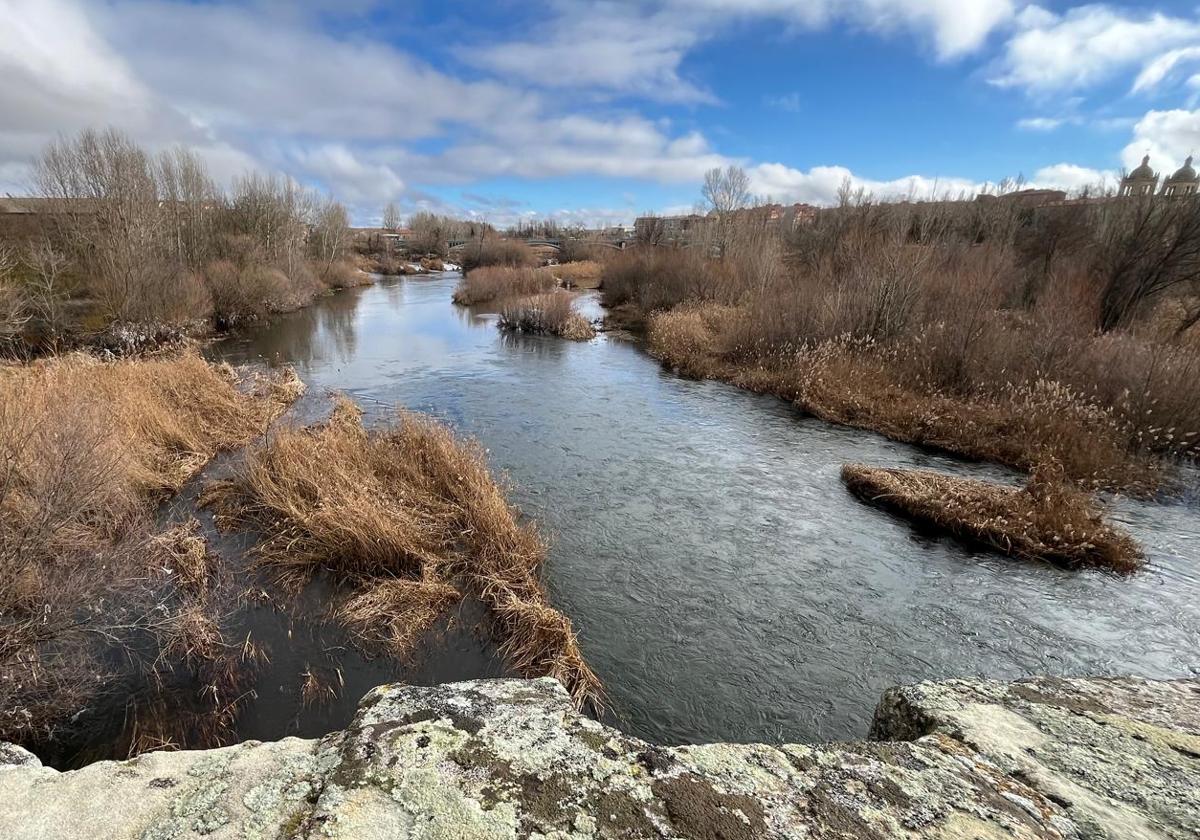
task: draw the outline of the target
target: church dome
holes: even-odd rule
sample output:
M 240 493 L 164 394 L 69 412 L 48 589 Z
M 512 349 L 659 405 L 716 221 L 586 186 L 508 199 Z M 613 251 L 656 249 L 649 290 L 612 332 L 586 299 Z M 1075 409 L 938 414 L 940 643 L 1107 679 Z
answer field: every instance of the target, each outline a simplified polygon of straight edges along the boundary
M 1155 178 L 1155 174 L 1149 163 L 1150 159 L 1148 155 L 1143 158 L 1142 164 L 1131 172 L 1128 177 L 1134 180 L 1151 179 Z
M 1175 182 L 1194 182 L 1198 180 L 1197 173 L 1193 166 L 1193 156 L 1188 156 L 1183 167 L 1182 167 L 1170 177 L 1170 181 Z

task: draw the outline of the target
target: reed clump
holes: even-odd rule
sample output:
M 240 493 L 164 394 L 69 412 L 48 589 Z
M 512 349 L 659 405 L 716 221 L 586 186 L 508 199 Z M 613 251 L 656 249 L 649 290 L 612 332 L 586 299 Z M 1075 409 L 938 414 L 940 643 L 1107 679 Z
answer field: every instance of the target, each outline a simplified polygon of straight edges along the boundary
M 241 689 L 240 660 L 222 640 L 220 604 L 212 595 L 218 572 L 194 523 L 164 529 L 153 520 L 156 504 L 197 473 L 216 452 L 243 444 L 261 432 L 301 390 L 294 375 L 253 379 L 190 354 L 109 362 L 75 354 L 0 370 L 0 739 L 30 744 L 68 742 L 103 724 L 102 709 L 128 702 L 124 737 L 137 752 L 163 734 L 162 743 L 211 745 L 229 734 Z M 210 702 L 169 739 L 165 720 L 153 725 L 143 713 L 171 704 L 164 687 L 182 680 L 207 687 Z
M 464 276 L 453 293 L 453 302 L 465 306 L 473 306 L 549 292 L 558 285 L 554 276 L 532 268 L 488 267 L 477 269 Z
M 487 267 L 534 268 L 538 266 L 540 261 L 535 251 L 524 241 L 513 239 L 503 239 L 495 237 L 486 237 L 473 240 L 465 245 L 462 252 L 460 262 L 463 271 L 468 274 L 478 269 Z
M 574 310 L 571 294 L 563 289 L 548 293 L 509 301 L 501 309 L 499 323 L 500 329 L 532 334 L 549 334 L 576 341 L 586 341 L 595 337 L 595 329 L 585 317 Z
M 544 267 L 540 270 L 556 278 L 565 288 L 580 289 L 594 289 L 599 287 L 604 267 L 600 262 L 588 259 L 561 263 Z
M 332 613 L 369 649 L 405 656 L 442 613 L 467 591 L 476 595 L 491 609 L 504 650 L 522 674 L 558 676 L 579 705 L 599 703 L 601 685 L 583 659 L 569 620 L 550 606 L 538 574 L 548 547 L 532 524 L 524 524 L 489 469 L 484 451 L 477 443 L 459 441 L 447 427 L 430 418 L 402 410 L 393 424 L 377 429 L 364 428 L 358 406 L 342 396 L 328 421 L 308 428 L 279 430 L 268 442 L 252 450 L 237 475 L 212 485 L 204 496 L 224 522 L 251 527 L 262 535 L 254 553 L 285 587 L 300 588 L 319 574 L 327 575 L 339 593 Z
M 914 521 L 1018 558 L 1044 560 L 1069 568 L 1094 567 L 1125 573 L 1136 571 L 1144 562 L 1141 550 L 1130 535 L 1106 523 L 1091 497 L 1065 482 L 1061 471 L 1052 465 L 1039 468 L 1023 487 L 1012 487 L 981 481 L 959 478 L 932 471 L 875 468 L 859 464 L 844 465 L 841 478 L 851 491 L 866 502 L 883 507 Z

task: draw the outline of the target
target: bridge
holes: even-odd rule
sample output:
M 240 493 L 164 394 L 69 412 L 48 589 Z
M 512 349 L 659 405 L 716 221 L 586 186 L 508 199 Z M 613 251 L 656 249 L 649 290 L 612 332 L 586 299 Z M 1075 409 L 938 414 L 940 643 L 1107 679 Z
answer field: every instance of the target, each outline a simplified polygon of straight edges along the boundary
M 561 251 L 565 242 L 579 242 L 584 244 L 601 246 L 622 251 L 631 240 L 620 240 L 616 242 L 604 240 L 583 240 L 555 238 L 556 239 L 534 239 L 524 240 L 516 239 L 512 241 L 522 241 L 531 247 L 539 247 L 550 248 L 557 251 Z M 461 248 L 473 240 L 470 239 L 452 239 L 448 243 L 449 249 Z

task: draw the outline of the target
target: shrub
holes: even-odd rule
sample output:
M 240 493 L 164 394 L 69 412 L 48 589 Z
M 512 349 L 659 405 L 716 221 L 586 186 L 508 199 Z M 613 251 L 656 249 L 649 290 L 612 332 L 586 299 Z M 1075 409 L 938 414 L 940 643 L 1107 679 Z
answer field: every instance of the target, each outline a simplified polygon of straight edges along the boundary
M 600 263 L 593 261 L 580 261 L 578 262 L 566 262 L 556 265 L 546 266 L 540 270 L 552 275 L 567 288 L 579 288 L 590 289 L 599 287 L 603 267 Z
M 1143 564 L 1143 555 L 1134 540 L 1126 533 L 1105 524 L 1090 498 L 1064 482 L 1061 473 L 1050 464 L 1039 469 L 1022 489 L 950 476 L 932 471 L 871 468 L 863 465 L 844 465 L 841 478 L 855 495 L 919 522 L 1022 559 L 1040 559 L 1072 568 L 1091 566 L 1132 573 Z
M 473 442 L 459 442 L 448 428 L 431 419 L 402 411 L 394 424 L 377 430 L 363 429 L 360 410 L 349 400 L 340 398 L 328 423 L 303 429 L 280 429 L 268 443 L 252 451 L 237 476 L 211 486 L 204 497 L 225 521 L 247 524 L 263 536 L 255 554 L 287 586 L 300 587 L 321 570 L 331 573 L 338 589 L 334 612 L 367 646 L 404 654 L 462 590 L 473 590 L 493 612 L 504 648 L 522 674 L 558 676 L 579 705 L 598 702 L 600 683 L 583 661 L 568 619 L 549 606 L 537 572 L 546 555 L 546 544 L 531 524 L 523 524 L 489 471 L 483 449 Z
M 550 334 L 573 340 L 589 340 L 595 337 L 595 331 L 589 321 L 574 310 L 571 293 L 561 290 L 517 300 L 510 300 L 501 310 L 499 324 L 501 329 L 534 334 Z
M 299 393 L 294 377 L 240 383 L 232 369 L 210 365 L 191 354 L 177 357 L 103 363 L 79 354 L 0 370 L 0 739 L 30 743 L 84 737 L 100 714 L 97 705 L 137 696 L 156 697 L 155 708 L 164 708 L 158 689 L 177 670 L 211 687 L 217 710 L 188 722 L 188 745 L 202 746 L 227 735 L 229 719 L 243 691 L 232 685 L 230 667 L 241 660 L 219 641 L 207 594 L 212 573 L 203 544 L 192 525 L 156 533 L 155 511 L 160 500 L 193 476 L 219 450 L 242 444 L 255 435 Z M 127 724 L 131 750 L 147 746 L 145 709 L 129 707 Z
M 459 305 L 471 306 L 518 297 L 543 293 L 555 287 L 557 282 L 553 275 L 530 268 L 510 268 L 497 266 L 473 270 L 460 281 L 453 295 L 453 301 Z
M 539 264 L 539 259 L 532 249 L 523 241 L 491 237 L 484 239 L 477 239 L 470 242 L 464 247 L 460 261 L 463 271 L 469 273 L 478 268 L 497 266 L 514 268 L 535 267 Z

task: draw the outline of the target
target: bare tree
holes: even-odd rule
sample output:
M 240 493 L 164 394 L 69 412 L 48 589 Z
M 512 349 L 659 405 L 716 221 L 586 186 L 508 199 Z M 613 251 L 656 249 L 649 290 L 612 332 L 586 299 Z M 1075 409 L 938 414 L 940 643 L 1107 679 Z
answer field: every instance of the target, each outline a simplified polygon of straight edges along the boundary
M 314 256 L 323 264 L 323 271 L 327 272 L 343 253 L 349 241 L 350 228 L 348 215 L 343 205 L 331 199 L 323 199 L 317 206 L 310 238 L 310 242 Z
M 731 234 L 731 227 L 736 213 L 746 208 L 751 200 L 749 176 L 741 167 L 730 165 L 724 169 L 714 168 L 706 172 L 702 189 L 702 194 L 716 223 L 715 244 L 718 253 L 723 256 L 728 246 Z
M 156 172 L 164 220 L 167 227 L 171 252 L 179 263 L 192 269 L 199 269 L 209 257 L 213 225 L 220 206 L 218 191 L 203 162 L 195 153 L 181 146 L 159 154 L 156 164 Z
M 421 212 L 416 214 L 410 219 L 409 226 L 413 231 L 412 250 L 419 253 L 433 254 L 441 256 L 446 253 L 448 241 L 452 234 L 452 230 L 455 225 L 454 221 L 446 217 L 427 212 Z
M 39 324 L 52 348 L 56 349 L 67 327 L 65 306 L 67 299 L 66 277 L 70 261 L 65 254 L 54 248 L 48 240 L 43 239 L 31 243 L 26 249 L 22 260 L 28 270 L 26 289 L 29 313 Z
M 394 202 L 389 202 L 384 210 L 382 218 L 382 227 L 387 230 L 394 232 L 400 228 L 401 224 L 401 217 L 398 208 Z
M 75 257 L 88 262 L 93 290 L 110 317 L 121 320 L 131 316 L 147 283 L 155 281 L 156 259 L 161 253 L 163 227 L 154 168 L 145 152 L 127 136 L 112 128 L 100 133 L 88 129 L 73 140 L 60 139 L 49 146 L 35 166 L 35 178 L 42 195 L 51 200 L 60 237 Z
M 7 345 L 19 339 L 29 318 L 25 297 L 22 290 L 17 284 L 14 276 L 18 263 L 15 252 L 7 246 L 0 245 L 0 346 Z

